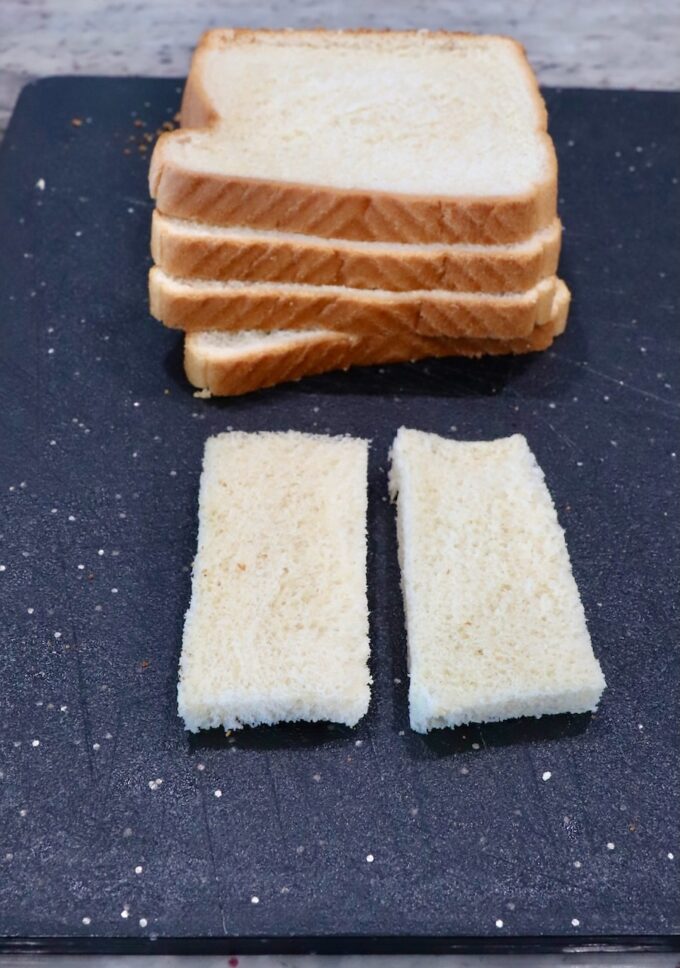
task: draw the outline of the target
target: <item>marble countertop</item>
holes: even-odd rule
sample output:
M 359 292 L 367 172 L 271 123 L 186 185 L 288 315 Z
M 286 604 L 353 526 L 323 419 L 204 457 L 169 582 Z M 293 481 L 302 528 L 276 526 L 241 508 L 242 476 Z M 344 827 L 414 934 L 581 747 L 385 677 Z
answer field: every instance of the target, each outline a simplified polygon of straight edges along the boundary
M 0 132 L 5 127 L 20 88 L 30 79 L 53 74 L 98 74 L 180 76 L 186 74 L 190 53 L 201 31 L 210 26 L 317 26 L 340 27 L 369 26 L 442 28 L 512 34 L 524 43 L 541 82 L 554 85 L 662 89 L 680 89 L 680 4 L 671 0 L 598 0 L 565 5 L 562 0 L 389 0 L 243 0 L 11 0 L 0 0 Z
M 210 26 L 370 26 L 443 28 L 512 34 L 524 43 L 541 83 L 556 85 L 680 90 L 680 4 L 665 0 L 581 2 L 565 6 L 563 0 L 390 0 L 264 0 L 256 5 L 250 0 L 11 0 L 0 0 L 0 134 L 4 129 L 21 87 L 30 79 L 55 74 L 95 74 L 181 76 L 186 74 L 190 53 L 201 31 Z M 156 968 L 220 968 L 237 963 L 242 968 L 359 968 L 382 965 L 397 968 L 520 968 L 546 968 L 558 965 L 610 965 L 619 968 L 677 968 L 678 958 L 672 955 L 594 955 L 587 953 L 548 957 L 455 956 L 435 958 L 372 958 L 262 957 L 228 958 L 154 957 L 144 962 Z M 140 963 L 130 958 L 79 958 L 80 968 L 120 968 Z M 37 955 L 4 957 L 5 968 L 27 967 L 39 961 Z M 66 968 L 74 959 L 49 957 L 50 968 Z
M 73 968 L 74 964 L 79 968 L 678 968 L 678 956 L 665 954 L 649 955 L 622 954 L 594 955 L 586 953 L 548 956 L 506 956 L 500 955 L 478 956 L 376 956 L 372 957 L 350 956 L 252 956 L 246 957 L 202 956 L 152 956 L 140 961 L 139 957 L 95 957 L 79 956 L 77 962 L 72 956 L 44 957 L 34 955 L 6 956 L 2 959 L 3 968 Z

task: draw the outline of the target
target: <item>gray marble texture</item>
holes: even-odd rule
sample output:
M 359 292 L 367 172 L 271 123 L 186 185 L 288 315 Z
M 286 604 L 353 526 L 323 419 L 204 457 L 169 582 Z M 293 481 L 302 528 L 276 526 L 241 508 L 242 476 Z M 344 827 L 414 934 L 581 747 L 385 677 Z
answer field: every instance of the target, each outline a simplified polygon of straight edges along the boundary
M 439 0 L 205 0 L 0 0 L 0 132 L 5 126 L 20 88 L 30 79 L 53 74 L 98 74 L 180 76 L 186 73 L 191 51 L 201 31 L 210 26 L 237 26 L 420 27 L 508 33 L 523 41 L 541 82 L 554 85 L 662 89 L 680 89 L 680 3 L 676 0 Z
M 2 960 L 2 968 L 74 968 L 138 968 L 229 968 L 251 968 L 678 968 L 678 955 L 625 955 L 617 953 L 597 956 L 586 952 L 551 956 L 405 956 L 401 957 L 385 956 L 364 957 L 358 956 L 337 957 L 299 956 L 256 956 L 233 958 L 218 956 L 152 956 L 142 960 L 134 957 L 79 957 L 76 962 L 73 957 L 10 956 Z
M 368 26 L 444 28 L 512 34 L 524 43 L 541 83 L 556 85 L 680 90 L 680 2 L 674 0 L 488 0 L 320 0 L 107 0 L 0 0 L 0 133 L 4 129 L 21 87 L 32 78 L 55 74 L 93 74 L 181 76 L 186 73 L 191 51 L 201 31 L 210 26 Z M 328 958 L 306 957 L 240 957 L 239 968 L 367 968 L 504 968 L 543 968 L 572 965 L 628 968 L 676 968 L 679 959 L 672 955 L 596 955 L 584 953 L 557 957 Z M 143 963 L 159 968 L 226 968 L 227 957 L 189 958 L 152 957 Z M 1 959 L 6 968 L 49 963 L 50 968 L 66 968 L 74 959 L 16 955 Z M 136 958 L 78 958 L 78 968 L 122 968 L 140 963 Z

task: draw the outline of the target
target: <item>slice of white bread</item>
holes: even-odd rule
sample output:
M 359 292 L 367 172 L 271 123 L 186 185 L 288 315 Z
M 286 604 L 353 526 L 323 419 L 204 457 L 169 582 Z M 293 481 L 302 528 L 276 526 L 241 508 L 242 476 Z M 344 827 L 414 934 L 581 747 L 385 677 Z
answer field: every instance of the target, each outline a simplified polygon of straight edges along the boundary
M 187 333 L 185 337 L 184 362 L 187 378 L 195 386 L 209 391 L 213 395 L 237 395 L 315 374 L 357 365 L 403 362 L 429 357 L 454 356 L 472 356 L 526 353 L 546 349 L 566 326 L 571 293 L 560 279 L 557 286 L 550 322 L 534 329 L 528 337 L 511 340 L 477 339 L 473 338 L 439 339 L 404 333 L 404 337 L 359 337 L 327 330 L 281 330 L 269 332 L 247 331 L 235 332 L 213 331 Z
M 280 282 L 400 291 L 437 289 L 473 292 L 511 292 L 527 290 L 556 273 L 561 241 L 561 226 L 559 220 L 523 241 L 508 245 L 436 244 L 428 245 L 354 241 L 239 227 L 221 227 L 190 220 L 172 218 L 155 211 L 152 222 L 151 250 L 154 261 L 169 275 L 181 278 L 197 278 L 223 281 Z
M 314 436 L 290 431 L 286 433 L 225 433 L 207 439 L 200 482 L 198 548 L 193 567 L 191 603 L 185 619 L 178 689 L 178 711 L 189 731 L 220 726 L 227 728 L 301 720 L 328 720 L 354 726 L 367 711 L 370 695 L 368 620 L 366 577 L 367 441 L 345 437 Z
M 573 577 L 565 539 L 543 475 L 523 435 L 487 442 L 459 442 L 401 427 L 391 451 L 390 493 L 397 501 L 397 525 L 408 642 L 410 720 L 415 731 L 516 717 L 595 710 L 605 685 L 603 674 L 593 653 L 580 597 Z
M 425 290 L 405 293 L 380 290 L 351 289 L 337 286 L 307 286 L 289 283 L 248 283 L 174 278 L 155 265 L 149 273 L 150 313 L 169 327 L 187 331 L 216 329 L 225 330 L 330 329 L 355 335 L 396 335 L 413 332 L 428 336 L 491 338 L 508 339 L 528 336 L 534 328 L 549 321 L 557 279 L 553 275 L 524 293 L 463 293 L 440 290 Z
M 182 104 L 182 129 L 162 135 L 153 150 L 149 188 L 163 214 L 215 223 L 341 238 L 407 242 L 507 243 L 525 238 L 554 221 L 556 210 L 557 165 L 544 103 L 522 47 L 511 38 L 428 31 L 282 31 L 222 29 L 205 33 L 195 52 Z

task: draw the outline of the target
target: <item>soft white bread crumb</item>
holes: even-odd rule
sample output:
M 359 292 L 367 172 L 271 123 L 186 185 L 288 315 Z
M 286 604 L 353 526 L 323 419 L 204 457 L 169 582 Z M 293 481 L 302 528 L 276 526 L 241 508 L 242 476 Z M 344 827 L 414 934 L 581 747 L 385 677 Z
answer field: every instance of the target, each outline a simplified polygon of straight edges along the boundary
M 546 132 L 546 113 L 534 77 L 519 45 L 506 37 L 427 33 L 241 32 L 213 31 L 205 37 L 192 66 L 191 83 L 199 93 L 183 114 L 183 126 L 212 122 L 212 129 L 179 132 L 166 141 L 178 161 L 198 172 L 215 172 L 247 178 L 439 196 L 528 194 L 554 174 L 554 153 Z
M 299 331 L 286 329 L 270 331 L 221 331 L 217 330 L 199 331 L 190 334 L 193 343 L 199 347 L 205 356 L 216 360 L 241 359 L 244 355 L 253 352 L 260 352 L 290 345 L 335 338 L 336 334 L 326 330 L 313 330 Z
M 366 559 L 367 441 L 352 438 L 313 436 L 295 432 L 249 434 L 233 432 L 207 439 L 200 487 L 198 549 L 193 569 L 191 602 L 185 621 L 178 691 L 178 709 L 188 731 L 221 726 L 227 728 L 301 720 L 328 720 L 353 726 L 367 711 L 370 695 Z
M 418 732 L 465 723 L 595 709 L 606 683 L 593 653 L 579 594 L 573 577 L 564 536 L 541 471 L 523 435 L 487 442 L 458 442 L 401 427 L 391 452 L 390 492 L 397 501 L 397 527 L 408 640 L 411 727 Z

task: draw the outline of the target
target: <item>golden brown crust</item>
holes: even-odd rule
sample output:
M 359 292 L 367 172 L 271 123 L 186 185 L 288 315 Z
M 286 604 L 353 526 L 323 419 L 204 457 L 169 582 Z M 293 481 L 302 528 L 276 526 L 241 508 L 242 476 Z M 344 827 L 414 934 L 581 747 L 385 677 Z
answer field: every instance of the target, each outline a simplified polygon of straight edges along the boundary
M 550 317 L 555 279 L 547 280 L 528 292 L 507 295 L 432 292 L 414 293 L 396 293 L 315 287 L 294 289 L 275 285 L 243 285 L 238 287 L 198 282 L 191 284 L 168 277 L 155 266 L 149 273 L 150 310 L 153 316 L 169 327 L 187 331 L 226 330 L 328 329 L 348 333 L 354 336 L 414 332 L 428 336 L 463 337 L 467 336 L 506 339 L 528 336 L 535 326 L 544 324 Z
M 518 292 L 533 288 L 541 279 L 555 274 L 559 257 L 561 234 L 559 227 L 542 242 L 518 252 L 502 247 L 478 247 L 465 249 L 460 247 L 409 247 L 358 243 L 353 245 L 343 240 L 328 240 L 318 237 L 274 238 L 264 235 L 242 238 L 221 236 L 212 231 L 184 231 L 182 225 L 153 214 L 151 250 L 154 261 L 169 274 L 180 278 L 259 282 L 279 282 L 399 291 L 435 289 L 470 292 Z
M 177 132 L 166 132 L 158 141 L 152 161 L 151 192 L 161 213 L 175 217 L 194 219 L 217 225 L 242 225 L 258 229 L 275 230 L 355 240 L 418 243 L 443 243 L 509 244 L 524 239 L 549 225 L 556 215 L 556 176 L 525 195 L 512 197 L 450 198 L 392 194 L 377 191 L 351 190 L 242 178 L 185 170 L 172 159 L 164 160 L 163 141 Z
M 316 332 L 298 343 L 244 350 L 240 357 L 234 355 L 220 360 L 202 352 L 190 333 L 185 337 L 185 373 L 194 386 L 209 389 L 213 395 L 238 395 L 306 376 L 359 365 L 384 364 L 433 357 L 457 356 L 476 357 L 487 355 L 522 354 L 546 349 L 565 328 L 569 305 L 569 295 L 564 284 L 560 284 L 560 299 L 556 300 L 555 313 L 548 323 L 533 330 L 529 337 L 504 341 L 472 338 L 448 339 L 427 338 L 414 334 L 404 334 L 400 337 L 353 337 L 344 334 Z
M 185 339 L 184 354 L 184 365 L 187 378 L 194 386 L 207 389 L 214 395 L 238 395 L 258 388 L 298 379 L 307 374 L 324 372 L 338 368 L 338 360 L 342 367 L 352 341 L 349 337 L 329 332 L 325 334 L 318 333 L 314 340 L 301 340 L 297 343 L 270 347 L 264 352 L 244 352 L 240 358 L 235 358 L 229 362 L 217 361 L 203 354 L 189 336 Z
M 522 47 L 518 43 L 533 90 L 540 120 L 539 125 L 551 162 L 548 177 L 531 191 L 513 196 L 481 197 L 438 197 L 330 187 L 237 177 L 226 174 L 193 171 L 169 156 L 168 148 L 174 140 L 191 137 L 190 130 L 211 131 L 218 114 L 202 82 L 201 67 L 204 54 L 213 46 L 235 42 L 254 42 L 260 31 L 207 31 L 195 52 L 182 104 L 183 130 L 165 133 L 157 142 L 152 158 L 149 179 L 150 191 L 160 211 L 167 215 L 196 219 L 220 225 L 246 225 L 254 228 L 304 233 L 332 238 L 423 243 L 457 243 L 504 244 L 524 239 L 548 225 L 555 218 L 557 198 L 557 163 L 552 141 L 547 133 L 545 105 Z M 289 32 L 298 37 L 342 37 L 334 32 Z M 443 38 L 457 36 L 443 31 L 432 36 Z M 357 34 L 384 34 L 388 31 L 357 31 Z M 284 32 L 263 31 L 271 36 L 284 36 Z

